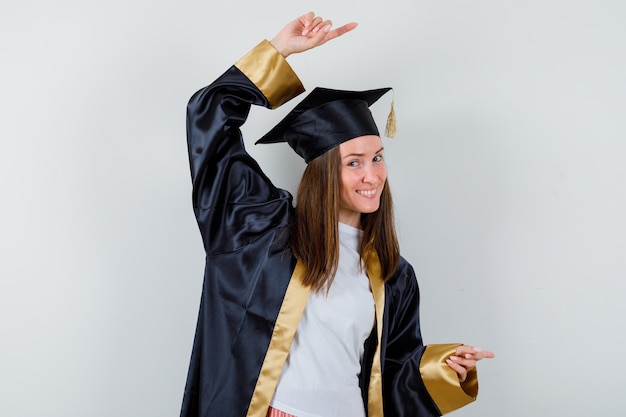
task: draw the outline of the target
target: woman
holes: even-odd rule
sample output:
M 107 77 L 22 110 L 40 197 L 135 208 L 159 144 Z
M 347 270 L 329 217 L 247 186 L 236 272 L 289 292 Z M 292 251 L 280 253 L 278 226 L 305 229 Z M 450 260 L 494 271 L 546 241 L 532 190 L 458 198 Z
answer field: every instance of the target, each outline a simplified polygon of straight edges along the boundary
M 413 268 L 399 256 L 381 139 L 368 107 L 389 89 L 356 92 L 316 89 L 259 142 L 266 143 L 287 141 L 308 164 L 299 189 L 296 210 L 289 193 L 274 186 L 244 148 L 240 128 L 253 104 L 276 108 L 305 90 L 284 58 L 315 47 L 356 28 L 355 22 L 332 30 L 330 22 L 308 13 L 288 24 L 271 42 L 263 41 L 209 86 L 197 92 L 190 100 L 187 112 L 187 130 L 195 212 L 207 255 L 202 300 L 181 416 L 279 416 L 318 417 L 347 416 L 436 416 L 473 401 L 477 392 L 475 361 L 494 354 L 458 344 L 423 346 L 419 326 L 419 294 Z

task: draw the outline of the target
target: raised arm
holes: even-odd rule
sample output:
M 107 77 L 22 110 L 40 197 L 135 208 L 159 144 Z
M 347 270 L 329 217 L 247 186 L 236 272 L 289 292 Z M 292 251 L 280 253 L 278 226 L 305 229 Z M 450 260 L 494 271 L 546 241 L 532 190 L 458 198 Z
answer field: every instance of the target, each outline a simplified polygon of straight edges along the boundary
M 287 213 L 291 208 L 291 196 L 286 192 L 276 189 L 257 164 L 245 150 L 240 128 L 246 120 L 252 104 L 274 109 L 304 91 L 303 85 L 284 58 L 290 54 L 302 52 L 323 44 L 354 28 L 357 24 L 348 24 L 331 31 L 331 22 L 309 12 L 289 23 L 274 37 L 272 42 L 263 41 L 211 84 L 194 94 L 187 107 L 187 134 L 189 158 L 193 184 L 193 203 L 196 216 L 207 252 L 216 253 L 235 250 L 253 240 L 267 229 L 276 227 L 287 221 Z

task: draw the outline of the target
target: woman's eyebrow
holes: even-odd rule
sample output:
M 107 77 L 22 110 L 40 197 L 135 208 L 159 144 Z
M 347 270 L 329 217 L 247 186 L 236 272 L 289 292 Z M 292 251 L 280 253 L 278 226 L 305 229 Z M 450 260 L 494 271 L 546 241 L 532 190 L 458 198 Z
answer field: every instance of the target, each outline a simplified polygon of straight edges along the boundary
M 344 159 L 349 157 L 360 156 L 364 156 L 365 154 L 366 153 L 362 153 L 354 152 L 355 153 L 346 154 L 346 155 L 341 157 L 341 159 Z M 374 153 L 374 154 L 378 154 L 382 152 L 384 149 L 384 147 L 381 147 L 379 150 Z

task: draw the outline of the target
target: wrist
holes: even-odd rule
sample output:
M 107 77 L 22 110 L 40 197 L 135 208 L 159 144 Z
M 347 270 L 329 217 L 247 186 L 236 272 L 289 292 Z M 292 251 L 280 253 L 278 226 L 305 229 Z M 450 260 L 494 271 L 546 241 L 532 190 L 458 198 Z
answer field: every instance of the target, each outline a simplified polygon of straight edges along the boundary
M 285 58 L 286 58 L 291 54 L 288 50 L 287 45 L 278 37 L 276 37 L 271 40 L 270 39 L 270 44 Z

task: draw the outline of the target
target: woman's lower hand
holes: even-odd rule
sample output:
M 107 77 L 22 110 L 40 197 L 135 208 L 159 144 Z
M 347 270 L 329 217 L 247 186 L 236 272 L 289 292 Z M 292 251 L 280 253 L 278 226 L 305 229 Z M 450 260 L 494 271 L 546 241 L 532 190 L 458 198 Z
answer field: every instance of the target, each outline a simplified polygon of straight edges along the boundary
M 449 367 L 456 371 L 460 382 L 465 382 L 466 379 L 469 372 L 476 367 L 476 363 L 480 360 L 487 358 L 493 358 L 495 357 L 494 353 L 471 346 L 465 345 L 457 346 L 456 355 L 451 356 L 450 358 L 446 360 Z

